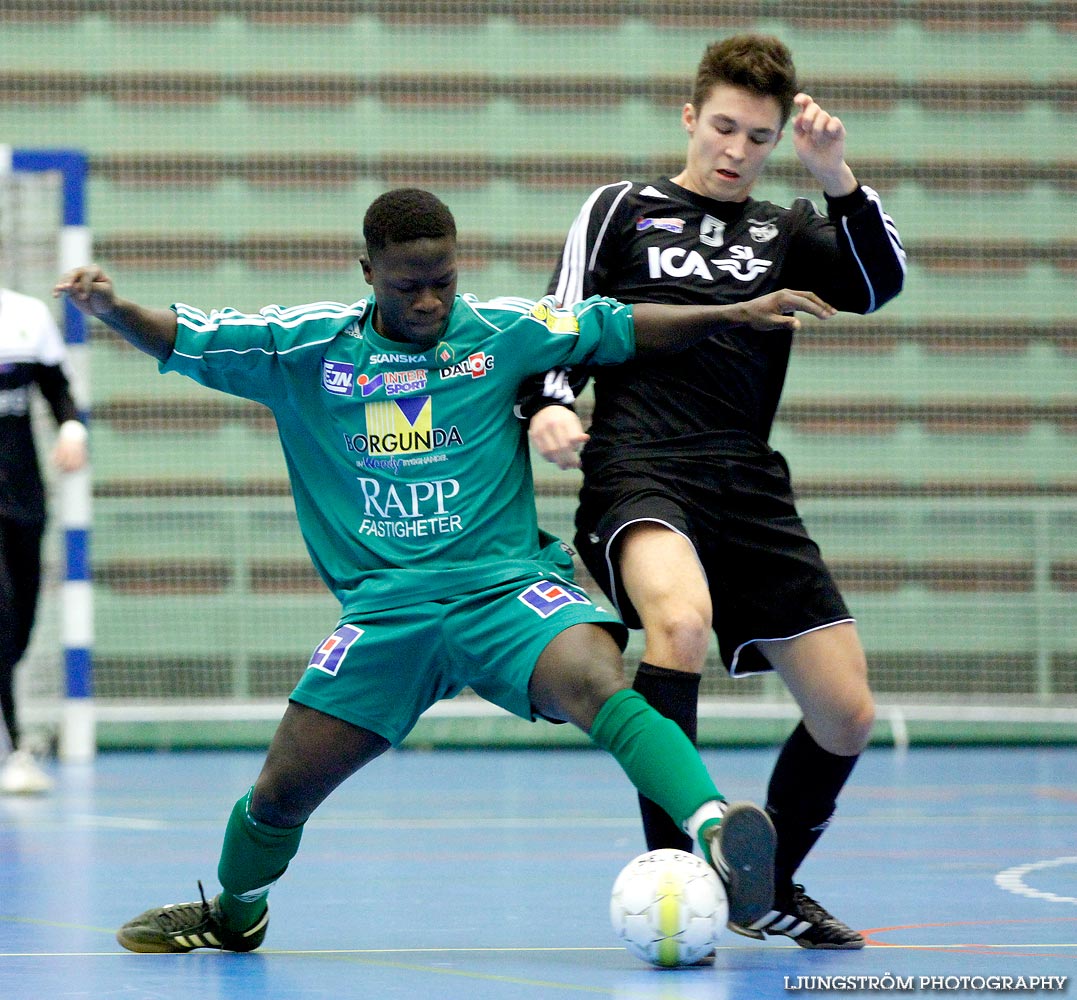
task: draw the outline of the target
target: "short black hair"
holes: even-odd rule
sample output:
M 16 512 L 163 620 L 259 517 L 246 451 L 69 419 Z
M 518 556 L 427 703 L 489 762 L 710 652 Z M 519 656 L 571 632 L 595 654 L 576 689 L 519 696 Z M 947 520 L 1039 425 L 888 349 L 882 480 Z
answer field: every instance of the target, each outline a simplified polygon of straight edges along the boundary
M 739 87 L 761 96 L 775 98 L 780 105 L 783 126 L 792 112 L 794 98 L 799 88 L 794 64 L 789 48 L 776 37 L 756 34 L 741 34 L 713 43 L 707 47 L 697 69 L 691 102 L 698 114 L 714 87 L 723 84 Z
M 431 192 L 417 188 L 399 188 L 384 193 L 370 204 L 364 217 L 363 233 L 368 253 L 380 251 L 390 244 L 423 239 L 456 238 L 457 233 L 455 220 L 449 208 Z

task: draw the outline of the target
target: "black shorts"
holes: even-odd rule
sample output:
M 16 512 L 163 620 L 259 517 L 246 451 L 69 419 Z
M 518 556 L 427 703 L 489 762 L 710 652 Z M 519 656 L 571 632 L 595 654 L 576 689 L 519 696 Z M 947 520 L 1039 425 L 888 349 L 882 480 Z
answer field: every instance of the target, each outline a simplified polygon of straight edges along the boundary
M 720 655 L 734 678 L 772 669 L 754 642 L 790 638 L 840 622 L 853 620 L 816 543 L 810 538 L 795 507 L 788 467 L 780 453 L 769 451 L 760 455 L 710 456 L 667 455 L 658 460 L 637 458 L 612 462 L 587 479 L 580 495 L 575 540 L 581 559 L 630 628 L 641 628 L 640 617 L 625 594 L 619 575 L 618 541 L 627 526 L 642 521 L 656 521 L 683 535 L 693 545 L 708 582 Z

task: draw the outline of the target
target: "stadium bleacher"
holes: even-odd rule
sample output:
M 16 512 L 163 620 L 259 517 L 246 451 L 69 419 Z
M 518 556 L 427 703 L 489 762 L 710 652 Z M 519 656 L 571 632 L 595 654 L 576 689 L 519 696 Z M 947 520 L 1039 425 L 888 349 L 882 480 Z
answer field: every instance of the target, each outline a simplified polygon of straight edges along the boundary
M 368 201 L 390 185 L 431 186 L 455 209 L 461 228 L 462 291 L 539 295 L 581 198 L 599 182 L 675 171 L 683 154 L 677 116 L 704 41 L 738 30 L 768 30 L 791 43 L 807 88 L 848 123 L 853 168 L 883 195 L 910 252 L 907 292 L 877 316 L 805 325 L 772 442 L 789 457 L 807 517 L 860 619 L 879 691 L 1020 694 L 1044 698 L 1077 694 L 1077 639 L 1067 627 L 1077 592 L 1077 335 L 1070 319 L 1074 294 L 1077 89 L 1073 2 L 920 0 L 795 5 L 766 0 L 738 4 L 736 17 L 710 17 L 697 3 L 551 2 L 438 5 L 411 3 L 204 1 L 149 5 L 132 0 L 51 4 L 4 1 L 0 85 L 7 142 L 84 148 L 90 154 L 90 205 L 96 255 L 134 299 L 241 307 L 361 297 L 359 220 Z M 208 394 L 176 377 L 156 379 L 154 363 L 95 326 L 93 360 L 98 684 L 108 698 L 139 677 L 145 697 L 285 694 L 311 647 L 333 623 L 333 606 L 309 566 L 294 524 L 271 417 L 263 408 Z M 535 462 L 541 516 L 550 529 L 569 535 L 577 479 Z M 779 202 L 819 196 L 785 142 L 756 193 Z M 706 680 L 712 694 L 754 696 L 762 682 L 732 688 L 717 669 Z

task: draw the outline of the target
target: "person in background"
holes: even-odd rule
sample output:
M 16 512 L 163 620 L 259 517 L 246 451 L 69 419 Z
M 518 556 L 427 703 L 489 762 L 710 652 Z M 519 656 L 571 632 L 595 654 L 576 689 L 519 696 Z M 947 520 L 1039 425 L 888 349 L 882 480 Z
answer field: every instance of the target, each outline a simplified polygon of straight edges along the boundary
M 47 305 L 38 299 L 0 287 L 0 710 L 3 726 L 0 736 L 0 794 L 31 794 L 47 792 L 52 781 L 21 743 L 15 692 L 16 669 L 29 644 L 41 587 L 42 542 L 46 521 L 46 490 L 39 465 L 31 414 L 32 390 L 35 384 L 47 402 L 60 429 L 50 458 L 60 472 L 77 471 L 87 462 L 87 430 L 79 418 L 63 365 L 65 356 L 63 340 Z

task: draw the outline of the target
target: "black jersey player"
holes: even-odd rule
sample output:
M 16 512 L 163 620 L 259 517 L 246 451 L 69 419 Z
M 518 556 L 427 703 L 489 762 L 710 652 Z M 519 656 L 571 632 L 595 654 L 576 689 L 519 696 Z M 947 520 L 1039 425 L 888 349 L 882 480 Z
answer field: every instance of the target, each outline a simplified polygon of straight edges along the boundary
M 864 654 L 852 616 L 796 511 L 786 462 L 767 443 L 784 382 L 793 338 L 787 331 L 759 334 L 743 328 L 724 330 L 682 352 L 594 373 L 595 407 L 588 435 L 570 406 L 588 374 L 562 368 L 534 381 L 517 406 L 531 421 L 531 441 L 544 456 L 564 468 L 584 468 L 575 539 L 582 559 L 629 624 L 646 630 L 644 654 L 635 678 L 635 689 L 695 738 L 699 682 L 713 630 L 732 676 L 777 670 L 804 715 L 781 751 L 769 785 L 768 808 L 778 833 L 775 901 L 770 914 L 733 929 L 753 937 L 785 933 L 806 948 L 860 948 L 864 939 L 805 894 L 793 875 L 830 820 L 837 798 L 870 734 L 875 714 Z M 684 169 L 673 178 L 605 184 L 588 196 L 569 233 L 549 289 L 563 305 L 600 293 L 629 302 L 706 303 L 741 301 L 787 285 L 811 289 L 840 310 L 870 313 L 898 294 L 904 283 L 905 255 L 894 225 L 873 189 L 860 185 L 845 160 L 845 127 L 798 88 L 790 52 L 777 38 L 742 34 L 708 46 L 681 118 L 689 140 Z M 799 198 L 788 208 L 753 198 L 750 192 L 788 124 L 798 158 L 824 190 L 826 215 Z M 641 798 L 648 847 L 689 847 L 662 812 Z

